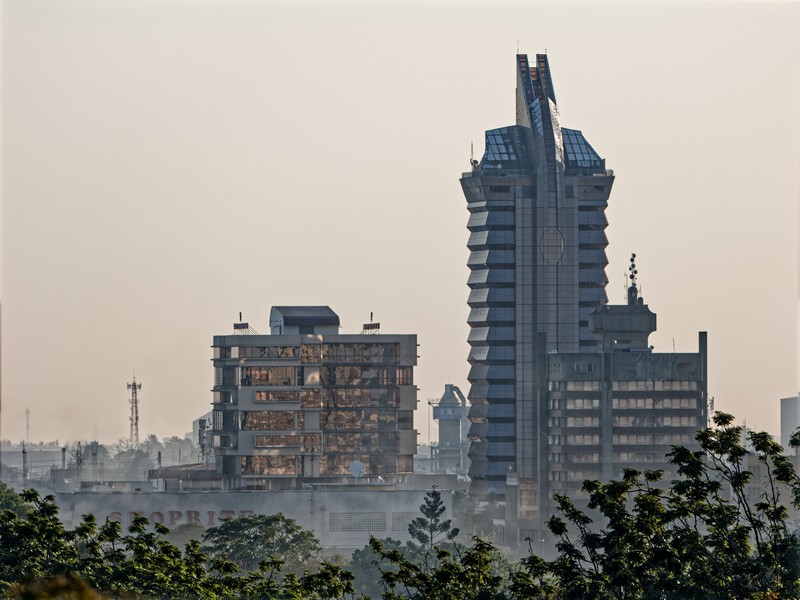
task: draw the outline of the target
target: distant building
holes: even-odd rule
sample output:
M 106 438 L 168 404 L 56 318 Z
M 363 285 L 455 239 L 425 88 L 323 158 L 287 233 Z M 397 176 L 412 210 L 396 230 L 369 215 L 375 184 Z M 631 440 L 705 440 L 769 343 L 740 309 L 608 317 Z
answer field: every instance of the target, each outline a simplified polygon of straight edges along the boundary
M 580 507 L 586 508 L 587 498 L 581 487 L 585 479 L 607 481 L 621 478 L 624 468 L 664 471 L 664 481 L 668 482 L 677 475 L 666 457 L 674 444 L 696 449 L 695 431 L 708 426 L 707 379 L 707 333 L 699 332 L 698 353 L 653 353 L 647 337 L 656 330 L 656 315 L 640 300 L 635 282 L 629 289 L 629 305 L 601 307 L 590 316 L 590 328 L 598 340 L 600 352 L 566 353 L 548 353 L 544 340 L 540 337 L 539 352 L 546 369 L 546 377 L 539 394 L 547 401 L 548 427 L 538 432 L 547 448 L 547 462 L 540 464 L 537 478 L 510 477 L 509 493 L 512 506 L 516 504 L 520 535 L 539 535 L 547 518 L 556 512 L 553 494 L 566 494 Z
M 136 516 L 144 516 L 152 524 L 162 524 L 170 528 L 190 524 L 203 528 L 218 526 L 223 519 L 256 514 L 272 515 L 281 513 L 313 533 L 327 553 L 339 552 L 347 555 L 369 543 L 370 537 L 384 538 L 389 537 L 404 542 L 411 539 L 408 530 L 409 523 L 420 514 L 419 507 L 424 503 L 426 490 L 397 489 L 391 486 L 362 485 L 330 486 L 309 489 L 256 493 L 245 491 L 214 492 L 202 487 L 209 482 L 203 472 L 195 472 L 189 489 L 185 478 L 180 485 L 181 493 L 149 491 L 133 492 L 122 491 L 97 493 L 89 492 L 57 493 L 56 500 L 60 508 L 59 517 L 68 529 L 79 526 L 83 515 L 91 512 L 101 524 L 107 519 L 119 522 L 126 529 Z M 440 489 L 448 518 L 452 517 L 452 492 L 448 489 Z M 170 480 L 167 489 L 171 491 L 174 480 Z
M 416 335 L 383 334 L 372 324 L 364 330 L 370 334 L 339 334 L 339 317 L 327 306 L 288 307 L 276 305 L 270 312 L 271 335 L 259 335 L 246 323 L 234 324 L 236 334 L 213 337 L 214 393 L 211 429 L 217 470 L 224 476 L 230 489 L 284 489 L 298 487 L 308 481 L 329 483 L 380 478 L 388 482 L 412 473 L 417 434 L 413 427 L 413 412 L 417 404 L 417 391 L 412 377 L 417 358 Z
M 781 436 L 780 441 L 786 454 L 795 454 L 796 450 L 789 448 L 789 443 L 791 436 L 800 426 L 800 395 L 781 399 L 781 408 L 780 419 L 781 425 L 780 434 Z
M 438 443 L 436 447 L 436 461 L 438 472 L 453 472 L 465 474 L 468 464 L 467 452 L 469 447 L 469 443 L 467 434 L 469 429 L 468 410 L 468 403 L 458 386 L 446 383 L 444 393 L 438 403 L 433 405 L 433 419 L 437 421 L 439 428 Z

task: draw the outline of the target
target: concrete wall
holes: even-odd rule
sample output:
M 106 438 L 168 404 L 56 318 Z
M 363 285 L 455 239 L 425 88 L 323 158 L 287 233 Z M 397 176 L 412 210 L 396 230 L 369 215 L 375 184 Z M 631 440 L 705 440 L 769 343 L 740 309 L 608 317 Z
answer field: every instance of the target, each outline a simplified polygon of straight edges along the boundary
M 258 492 L 187 492 L 183 493 L 153 492 L 81 492 L 56 494 L 62 520 L 69 529 L 79 525 L 82 514 L 92 513 L 101 524 L 106 518 L 120 521 L 125 528 L 138 513 L 146 517 L 153 523 L 159 522 L 171 528 L 188 523 L 196 523 L 206 527 L 218 525 L 223 518 L 253 514 L 283 514 L 295 520 L 303 527 L 312 531 L 325 549 L 348 553 L 367 544 L 370 536 L 381 538 L 389 537 L 405 541 L 409 539 L 407 528 L 411 519 L 420 516 L 419 508 L 424 502 L 425 491 L 397 491 L 382 489 L 369 489 L 365 486 L 351 486 L 347 489 Z M 442 498 L 447 508 L 446 517 L 452 518 L 452 499 L 450 491 L 442 490 Z

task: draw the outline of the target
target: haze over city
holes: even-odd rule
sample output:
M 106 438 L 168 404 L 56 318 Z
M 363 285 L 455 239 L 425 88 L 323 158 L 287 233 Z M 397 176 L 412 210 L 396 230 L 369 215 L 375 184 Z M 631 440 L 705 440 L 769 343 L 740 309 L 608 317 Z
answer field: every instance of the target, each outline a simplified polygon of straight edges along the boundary
M 427 398 L 439 398 L 446 382 L 467 388 L 467 213 L 458 177 L 483 151 L 484 130 L 514 122 L 515 53 L 548 51 L 563 124 L 583 131 L 616 177 L 608 208 L 609 301 L 622 304 L 628 255 L 637 252 L 643 296 L 658 317 L 655 351 L 697 351 L 697 330 L 709 333 L 709 390 L 717 408 L 777 434 L 779 399 L 798 392 L 798 159 L 800 80 L 796 28 L 800 7 L 793 3 L 340 3 L 7 0 L 2 6 L 2 439 L 23 439 L 26 407 L 31 410 L 31 439 L 117 439 L 128 434 L 127 383 L 135 369 L 141 388 L 141 432 L 182 435 L 211 404 L 211 336 L 229 333 L 240 312 L 259 333 L 267 333 L 270 305 L 328 304 L 342 317 L 342 332 L 358 333 L 372 312 L 385 332 L 419 334 L 417 430 L 428 441 Z

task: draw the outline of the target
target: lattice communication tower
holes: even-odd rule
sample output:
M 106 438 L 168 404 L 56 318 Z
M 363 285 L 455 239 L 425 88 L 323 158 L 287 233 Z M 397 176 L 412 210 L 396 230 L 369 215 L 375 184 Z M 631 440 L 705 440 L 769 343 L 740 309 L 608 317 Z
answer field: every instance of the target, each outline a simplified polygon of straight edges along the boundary
M 138 397 L 137 393 L 141 388 L 141 384 L 136 382 L 135 373 L 134 373 L 132 383 L 127 383 L 127 389 L 131 390 L 131 397 L 129 401 L 131 406 L 130 427 L 130 442 L 134 447 L 138 447 L 139 443 L 139 420 Z

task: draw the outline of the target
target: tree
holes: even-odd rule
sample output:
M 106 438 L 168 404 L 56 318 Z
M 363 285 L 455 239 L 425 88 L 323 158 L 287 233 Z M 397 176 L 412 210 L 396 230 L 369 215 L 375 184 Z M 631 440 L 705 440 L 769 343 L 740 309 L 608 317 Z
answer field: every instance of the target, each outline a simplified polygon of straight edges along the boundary
M 34 579 L 45 579 L 53 576 L 70 572 L 77 562 L 78 556 L 76 549 L 68 542 L 67 533 L 58 517 L 58 510 L 53 496 L 48 496 L 42 499 L 35 490 L 26 490 L 19 496 L 23 502 L 30 505 L 30 510 L 21 516 L 11 510 L 3 511 L 0 515 L 0 582 L 0 594 L 9 584 Z
M 0 483 L 0 513 L 6 510 L 9 510 L 15 513 L 19 517 L 23 517 L 32 508 L 30 504 L 26 503 L 12 488 L 1 482 Z
M 30 508 L 20 517 L 10 509 L 0 513 L 0 596 L 16 598 L 99 598 L 101 592 L 116 597 L 176 598 L 271 598 L 284 600 L 337 600 L 354 597 L 353 574 L 326 560 L 313 570 L 304 570 L 300 576 L 290 573 L 280 579 L 284 562 L 276 557 L 260 561 L 255 570 L 239 574 L 237 565 L 224 555 L 208 557 L 197 540 L 190 541 L 182 552 L 164 538 L 169 529 L 158 524 L 151 526 L 146 517 L 136 517 L 124 535 L 118 522 L 108 521 L 98 526 L 93 515 L 85 515 L 76 530 L 66 531 L 58 518 L 58 508 L 52 495 L 41 499 L 36 491 L 28 490 L 19 497 Z M 270 530 L 283 538 L 283 544 L 318 551 L 319 543 L 292 522 L 281 515 L 270 520 L 283 525 Z M 292 548 L 289 552 L 284 545 L 278 551 L 300 559 L 311 555 Z
M 242 570 L 254 570 L 259 568 L 259 563 L 271 557 L 278 557 L 284 562 L 286 569 L 292 572 L 302 572 L 304 563 L 319 554 L 321 547 L 311 532 L 302 528 L 293 520 L 281 514 L 275 515 L 253 515 L 226 519 L 220 525 L 208 529 L 203 535 L 204 549 L 212 559 L 226 557 L 230 559 Z
M 560 598 L 686 598 L 709 599 L 750 598 L 794 598 L 800 595 L 798 562 L 800 542 L 787 528 L 788 511 L 781 498 L 787 494 L 795 506 L 800 506 L 800 481 L 791 463 L 782 454 L 782 448 L 765 432 L 747 432 L 750 450 L 742 443 L 744 428 L 733 425 L 732 416 L 718 412 L 714 418 L 715 427 L 698 432 L 699 451 L 674 446 L 668 457 L 681 477 L 665 488 L 660 484 L 661 472 L 626 469 L 622 480 L 604 484 L 587 480 L 582 487 L 589 497 L 588 507 L 600 514 L 604 526 L 598 527 L 565 496 L 555 496 L 564 518 L 552 517 L 547 526 L 558 538 L 559 555 L 548 568 L 555 576 Z M 745 467 L 751 455 L 754 469 L 762 475 L 760 499 L 753 501 L 747 490 L 755 474 Z
M 391 561 L 376 553 L 373 546 L 369 544 L 363 548 L 355 550 L 352 555 L 349 567 L 354 576 L 354 586 L 357 593 L 362 594 L 370 598 L 380 598 L 386 587 L 381 579 L 382 573 L 395 569 Z M 382 548 L 387 551 L 400 551 L 407 559 L 410 555 L 403 551 L 403 545 L 400 541 L 390 538 L 380 540 Z
M 409 545 L 415 549 L 425 549 L 429 556 L 435 556 L 436 546 L 446 541 L 452 541 L 459 533 L 459 529 L 452 527 L 451 519 L 441 520 L 447 510 L 441 498 L 441 494 L 434 485 L 430 491 L 426 493 L 424 504 L 420 506 L 421 516 L 412 520 L 408 527 L 408 531 L 411 537 L 418 542 L 419 546 L 410 541 Z
M 436 548 L 436 564 L 432 569 L 408 559 L 400 550 L 388 550 L 379 540 L 371 539 L 370 544 L 374 552 L 392 565 L 392 569 L 382 569 L 381 579 L 387 587 L 383 597 L 388 600 L 398 600 L 405 597 L 414 600 L 505 600 L 511 598 L 505 589 L 509 574 L 501 574 L 494 568 L 498 561 L 499 555 L 497 548 L 487 541 L 476 537 L 472 546 L 463 551 L 459 551 L 454 555 L 442 548 Z

